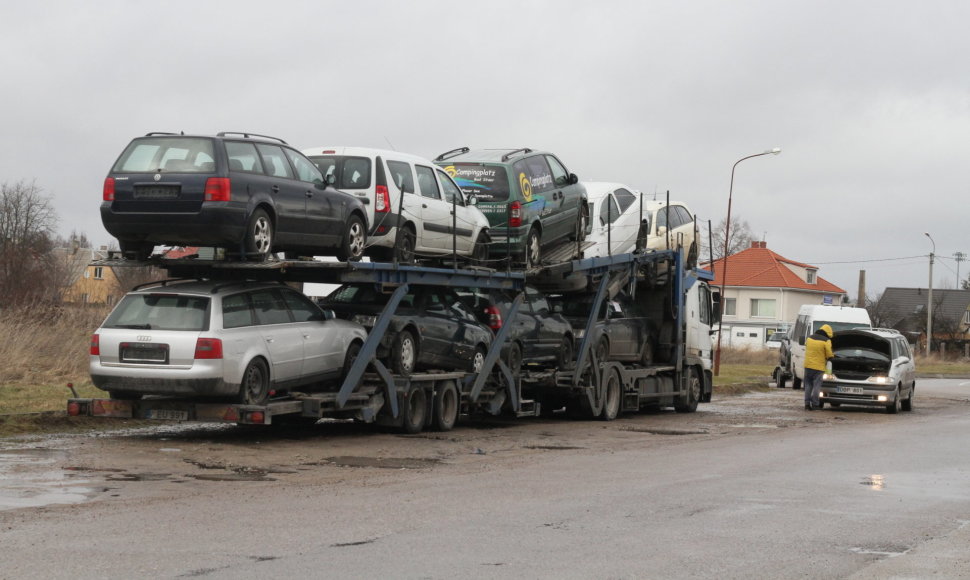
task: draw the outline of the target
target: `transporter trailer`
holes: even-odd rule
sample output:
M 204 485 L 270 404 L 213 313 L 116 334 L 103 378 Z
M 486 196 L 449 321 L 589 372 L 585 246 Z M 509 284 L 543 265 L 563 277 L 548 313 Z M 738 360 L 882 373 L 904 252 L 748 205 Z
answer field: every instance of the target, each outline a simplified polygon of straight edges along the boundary
M 166 269 L 175 278 L 240 279 L 340 284 L 354 282 L 373 283 L 391 296 L 338 389 L 325 392 L 284 392 L 260 405 L 153 396 L 137 400 L 69 398 L 68 415 L 263 425 L 313 423 L 323 418 L 352 419 L 417 433 L 427 428 L 443 431 L 451 430 L 462 415 L 550 416 L 563 409 L 568 417 L 613 420 L 619 413 L 673 406 L 677 412 L 694 412 L 700 402 L 710 402 L 712 390 L 712 329 L 718 309 L 709 284 L 714 275 L 707 270 L 686 270 L 683 251 L 664 250 L 566 261 L 526 272 L 503 272 L 480 268 L 446 268 L 388 263 L 349 262 L 343 263 L 296 260 L 245 262 L 189 259 L 155 260 L 152 264 Z M 525 366 L 515 376 L 501 356 L 512 325 L 504 325 L 497 331 L 480 372 L 428 372 L 401 376 L 392 374 L 376 356 L 377 348 L 400 301 L 412 286 L 447 286 L 459 288 L 499 288 L 517 293 L 504 319 L 511 321 L 522 302 L 526 280 L 548 296 L 564 300 L 590 300 L 589 316 L 575 334 L 582 337 L 575 349 L 575 360 L 565 368 L 538 371 Z M 599 319 L 604 303 L 621 294 L 636 303 L 653 321 L 649 339 L 655 354 L 649 362 L 626 363 L 598 359 L 596 345 L 605 340 Z M 112 257 L 95 265 L 121 267 L 146 264 Z

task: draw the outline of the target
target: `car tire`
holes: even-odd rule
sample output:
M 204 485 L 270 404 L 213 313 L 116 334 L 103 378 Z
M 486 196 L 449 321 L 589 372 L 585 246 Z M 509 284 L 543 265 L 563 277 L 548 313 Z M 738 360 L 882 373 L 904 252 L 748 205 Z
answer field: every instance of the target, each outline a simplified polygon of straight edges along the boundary
M 604 402 L 602 411 L 599 415 L 599 419 L 606 421 L 613 421 L 618 416 L 622 397 L 622 388 L 618 374 L 614 371 L 610 371 L 606 379 L 606 383 L 604 387 Z
M 393 342 L 391 349 L 391 366 L 394 373 L 404 376 L 410 376 L 414 371 L 418 357 L 418 343 L 411 331 L 407 330 L 403 330 L 398 333 Z
M 402 406 L 402 430 L 408 434 L 418 434 L 424 429 L 427 419 L 427 392 L 419 385 L 412 385 Z
M 696 243 L 692 243 L 688 251 L 686 269 L 691 270 L 695 269 L 697 265 L 698 253 Z
M 521 375 L 523 356 L 521 346 L 517 343 L 513 343 L 508 350 L 506 358 L 506 363 L 516 383 Z
M 457 422 L 460 410 L 460 396 L 454 381 L 445 381 L 437 386 L 432 405 L 432 425 L 435 430 L 443 432 L 451 430 Z
M 482 345 L 477 345 L 468 366 L 468 371 L 474 373 L 480 372 L 484 365 L 487 349 Z
M 526 240 L 524 260 L 525 262 L 525 269 L 527 270 L 540 267 L 541 261 L 541 235 L 538 229 L 534 227 L 529 230 Z
M 125 259 L 129 259 L 137 261 L 145 261 L 150 257 L 154 249 L 154 245 L 149 242 L 140 242 L 119 240 L 119 249 Z
M 262 209 L 256 209 L 251 215 L 246 232 L 244 244 L 247 255 L 254 255 L 255 259 L 261 262 L 266 260 L 272 251 L 274 241 L 274 230 L 272 221 L 266 211 Z
M 649 235 L 649 231 L 646 223 L 641 223 L 638 230 L 635 245 L 635 252 L 640 253 L 644 252 L 648 247 Z
M 558 370 L 565 370 L 573 366 L 575 354 L 573 338 L 568 334 L 563 336 L 560 348 L 557 354 L 557 360 Z
M 902 401 L 901 406 L 901 410 L 904 411 L 909 412 L 913 410 L 913 400 L 915 392 L 915 385 L 913 385 L 910 390 L 908 397 Z
M 346 380 L 351 368 L 356 360 L 361 350 L 362 346 L 361 342 L 354 341 L 349 345 L 345 355 L 340 380 L 340 384 L 338 388 L 342 388 L 343 384 Z
M 393 259 L 399 263 L 408 264 L 414 264 L 415 260 L 415 250 L 416 236 L 414 231 L 410 227 L 406 226 L 398 229 L 398 234 L 393 253 Z
M 485 267 L 488 265 L 489 248 L 488 241 L 488 237 L 484 232 L 480 232 L 473 248 L 470 262 L 472 266 Z
M 795 390 L 801 390 L 803 387 L 802 383 L 802 379 L 798 378 L 797 376 L 793 376 L 792 383 L 792 388 Z
M 360 261 L 364 254 L 367 236 L 363 221 L 358 215 L 354 214 L 348 218 L 347 225 L 342 243 L 336 255 L 339 261 L 349 261 L 353 262 Z
M 682 402 L 675 404 L 675 411 L 679 413 L 691 413 L 696 411 L 701 394 L 701 380 L 693 366 L 687 369 L 687 392 Z
M 237 399 L 239 403 L 249 405 L 261 405 L 265 403 L 269 396 L 270 386 L 270 380 L 268 368 L 266 362 L 260 358 L 255 358 L 247 366 L 243 374 Z
M 902 406 L 901 393 L 898 385 L 894 394 L 894 401 L 886 406 L 887 413 L 892 414 L 896 414 L 900 411 Z
M 643 366 L 648 367 L 652 365 L 654 360 L 654 350 L 652 341 L 648 337 L 644 342 L 639 359 L 640 364 Z
M 777 388 L 782 389 L 786 387 L 786 380 L 784 370 L 780 367 L 776 367 L 774 373 L 774 379 Z
M 608 359 L 610 352 L 610 347 L 608 339 L 604 336 L 599 339 L 596 345 L 595 350 L 596 359 L 598 364 L 604 363 Z
M 573 236 L 573 240 L 581 244 L 586 238 L 586 231 L 589 219 L 587 206 L 583 205 L 580 209 L 576 224 L 577 226 Z

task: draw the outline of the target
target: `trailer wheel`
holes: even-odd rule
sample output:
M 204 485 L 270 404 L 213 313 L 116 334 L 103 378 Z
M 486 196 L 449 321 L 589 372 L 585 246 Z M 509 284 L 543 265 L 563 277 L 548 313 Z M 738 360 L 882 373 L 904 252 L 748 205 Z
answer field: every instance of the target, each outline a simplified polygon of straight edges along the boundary
M 402 428 L 405 433 L 412 434 L 420 433 L 424 428 L 427 418 L 427 395 L 424 389 L 418 385 L 412 385 L 402 406 L 402 411 L 403 421 Z
M 675 410 L 680 413 L 688 413 L 695 412 L 697 408 L 701 393 L 701 381 L 696 371 L 693 367 L 689 367 L 687 371 L 687 392 L 681 403 L 675 404 Z
M 258 358 L 251 361 L 244 371 L 238 397 L 238 402 L 250 405 L 261 405 L 265 403 L 269 395 L 269 374 L 266 362 Z
M 440 431 L 450 431 L 455 425 L 458 419 L 460 403 L 458 391 L 453 381 L 447 381 L 438 385 L 433 399 L 432 418 L 432 424 L 435 430 Z
M 391 350 L 391 365 L 394 372 L 403 376 L 408 376 L 414 371 L 415 365 L 418 355 L 418 345 L 412 333 L 408 330 L 402 330 L 395 338 Z
M 602 411 L 599 415 L 599 418 L 604 421 L 613 421 L 618 416 L 621 402 L 621 386 L 618 374 L 614 371 L 610 370 L 606 379 L 606 383 L 604 389 L 604 402 Z

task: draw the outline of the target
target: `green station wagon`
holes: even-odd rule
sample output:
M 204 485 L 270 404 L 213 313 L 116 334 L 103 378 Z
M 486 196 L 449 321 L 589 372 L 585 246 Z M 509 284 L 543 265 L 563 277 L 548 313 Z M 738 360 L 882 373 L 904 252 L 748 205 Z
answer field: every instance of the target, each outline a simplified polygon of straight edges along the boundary
M 498 261 L 508 257 L 518 263 L 524 263 L 527 269 L 541 265 L 542 250 L 564 240 L 582 241 L 587 233 L 589 221 L 586 191 L 575 174 L 569 172 L 559 159 L 550 153 L 528 149 L 490 149 L 474 150 L 464 147 L 440 154 L 434 161 L 450 175 L 466 195 L 474 196 L 478 207 L 489 219 L 491 236 L 490 259 Z

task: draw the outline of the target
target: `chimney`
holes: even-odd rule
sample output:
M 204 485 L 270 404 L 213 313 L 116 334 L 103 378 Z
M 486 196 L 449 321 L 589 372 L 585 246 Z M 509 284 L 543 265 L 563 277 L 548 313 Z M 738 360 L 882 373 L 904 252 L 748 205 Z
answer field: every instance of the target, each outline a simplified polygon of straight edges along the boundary
M 766 249 L 767 247 L 766 242 L 764 241 L 751 241 L 751 246 L 749 247 L 753 248 Z
M 856 307 L 866 308 L 866 270 L 860 270 L 859 275 L 858 290 Z

